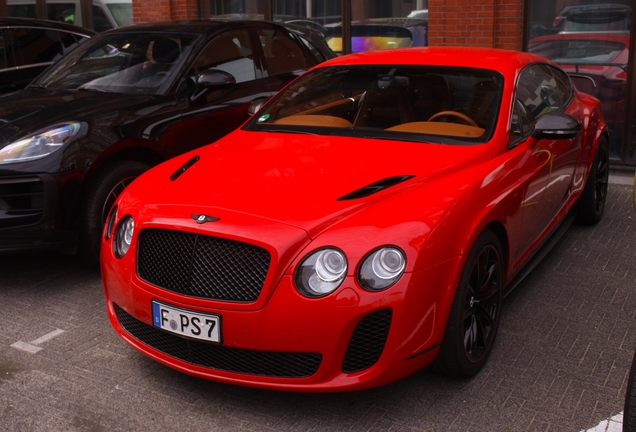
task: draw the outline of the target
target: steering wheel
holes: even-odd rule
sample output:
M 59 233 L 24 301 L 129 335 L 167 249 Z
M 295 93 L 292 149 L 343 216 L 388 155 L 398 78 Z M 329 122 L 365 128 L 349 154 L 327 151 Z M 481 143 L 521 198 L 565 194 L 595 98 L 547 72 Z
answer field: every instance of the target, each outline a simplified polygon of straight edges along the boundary
M 472 119 L 466 115 L 456 111 L 449 110 L 445 111 L 441 111 L 431 116 L 428 120 L 429 122 L 437 120 L 439 118 L 446 116 L 454 117 L 459 119 L 471 126 L 478 127 L 477 123 Z

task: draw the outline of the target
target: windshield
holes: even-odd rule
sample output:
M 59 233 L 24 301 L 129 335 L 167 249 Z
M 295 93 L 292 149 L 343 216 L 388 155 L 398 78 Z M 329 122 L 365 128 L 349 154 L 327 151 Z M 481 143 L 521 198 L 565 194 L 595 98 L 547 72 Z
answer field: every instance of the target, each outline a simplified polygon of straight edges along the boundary
M 489 139 L 495 127 L 504 77 L 494 71 L 458 68 L 407 66 L 368 66 L 344 66 L 319 68 L 301 77 L 284 90 L 248 123 L 245 130 L 253 130 L 382 138 L 422 142 L 450 143 L 483 143 Z
M 107 6 L 113 16 L 119 27 L 127 26 L 133 24 L 133 20 L 132 3 L 107 3 Z
M 607 64 L 613 62 L 621 53 L 626 48 L 623 43 L 615 41 L 584 39 L 577 40 L 565 39 L 558 40 L 548 40 L 529 44 L 528 51 L 532 53 L 540 55 L 560 64 Z
M 67 55 L 31 84 L 30 86 L 51 89 L 73 89 L 132 94 L 155 94 L 171 73 L 175 67 L 187 53 L 196 35 L 184 34 L 155 33 L 102 34 L 101 35 L 91 39 Z

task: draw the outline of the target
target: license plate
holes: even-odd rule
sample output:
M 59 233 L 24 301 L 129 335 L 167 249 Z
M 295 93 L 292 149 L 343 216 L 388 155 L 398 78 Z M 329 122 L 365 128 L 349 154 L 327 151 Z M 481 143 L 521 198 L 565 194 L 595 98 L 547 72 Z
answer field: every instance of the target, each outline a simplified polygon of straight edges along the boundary
M 152 301 L 153 326 L 186 337 L 210 342 L 221 343 L 220 320 L 220 315 L 207 314 L 183 309 L 154 301 Z

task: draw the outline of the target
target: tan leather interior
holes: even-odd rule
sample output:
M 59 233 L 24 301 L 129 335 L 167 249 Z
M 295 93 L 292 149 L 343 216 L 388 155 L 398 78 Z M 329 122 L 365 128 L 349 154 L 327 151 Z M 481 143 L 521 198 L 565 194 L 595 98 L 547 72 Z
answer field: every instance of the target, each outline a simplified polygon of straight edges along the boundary
M 412 122 L 398 125 L 391 127 L 385 130 L 391 131 L 415 133 L 428 134 L 447 136 L 474 138 L 484 135 L 485 129 L 478 127 L 454 123 L 436 122 Z
M 339 117 L 323 115 L 295 115 L 293 116 L 285 117 L 274 122 L 275 124 L 286 125 L 314 126 L 329 127 L 350 127 L 353 125 L 348 121 Z

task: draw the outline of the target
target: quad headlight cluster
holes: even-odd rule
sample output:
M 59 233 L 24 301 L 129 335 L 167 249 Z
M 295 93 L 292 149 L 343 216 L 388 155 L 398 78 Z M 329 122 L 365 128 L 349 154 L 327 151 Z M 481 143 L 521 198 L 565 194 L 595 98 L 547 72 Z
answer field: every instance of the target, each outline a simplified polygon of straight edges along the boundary
M 313 252 L 302 261 L 295 273 L 295 285 L 302 294 L 309 297 L 321 297 L 329 294 L 337 289 L 343 282 L 347 273 L 348 263 L 345 255 L 341 250 L 334 248 L 324 248 Z M 377 249 L 368 254 L 362 261 L 357 273 L 357 281 L 362 288 L 369 291 L 380 291 L 388 288 L 397 282 L 404 272 L 406 262 L 404 253 L 398 247 L 386 246 Z

